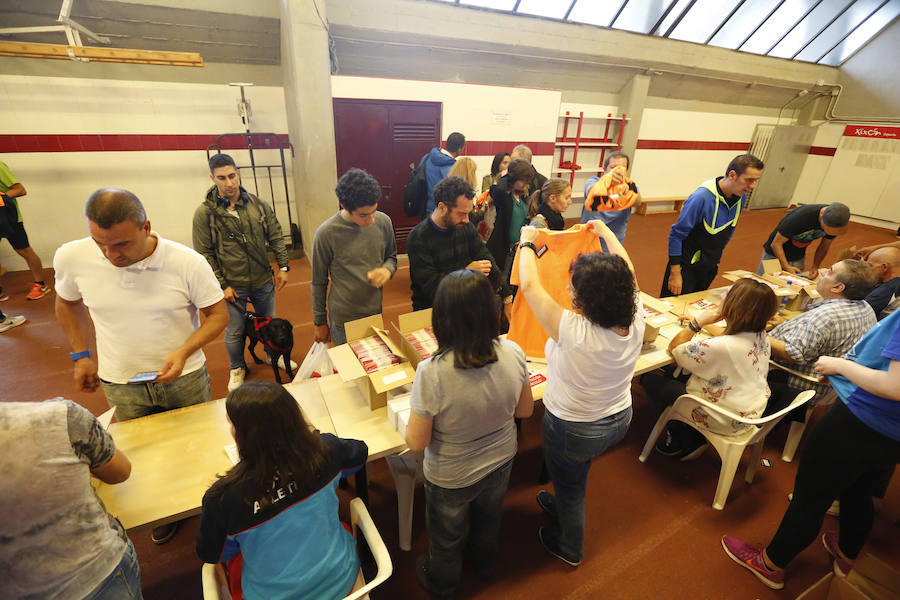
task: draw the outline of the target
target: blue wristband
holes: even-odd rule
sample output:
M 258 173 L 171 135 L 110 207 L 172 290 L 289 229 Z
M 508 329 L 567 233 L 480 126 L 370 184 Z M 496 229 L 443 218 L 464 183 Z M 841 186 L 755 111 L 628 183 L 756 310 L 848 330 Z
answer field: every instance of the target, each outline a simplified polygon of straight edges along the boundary
M 92 356 L 90 349 L 78 352 L 70 352 L 70 359 L 74 362 L 84 358 L 88 358 Z

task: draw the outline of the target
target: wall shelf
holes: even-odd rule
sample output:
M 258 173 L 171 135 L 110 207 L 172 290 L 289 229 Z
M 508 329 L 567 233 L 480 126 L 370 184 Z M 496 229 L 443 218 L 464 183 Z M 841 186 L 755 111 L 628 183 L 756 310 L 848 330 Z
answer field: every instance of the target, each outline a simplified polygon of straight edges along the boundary
M 614 116 L 610 113 L 605 117 L 585 116 L 583 111 L 576 116 L 567 111 L 560 118 L 562 122 L 562 135 L 556 137 L 555 148 L 559 149 L 559 161 L 550 174 L 569 174 L 570 186 L 574 188 L 575 173 L 583 171 L 592 173 L 593 169 L 573 168 L 572 165 L 577 165 L 579 150 L 600 151 L 600 156 L 597 165 L 597 176 L 602 175 L 602 167 L 608 149 L 616 150 L 620 149 L 625 126 L 628 119 L 627 115 Z M 602 121 L 599 125 L 603 126 L 603 137 L 582 137 L 582 131 L 585 120 Z M 577 123 L 574 138 L 569 135 L 570 121 Z M 567 161 L 566 154 L 569 149 L 573 150 L 571 159 Z

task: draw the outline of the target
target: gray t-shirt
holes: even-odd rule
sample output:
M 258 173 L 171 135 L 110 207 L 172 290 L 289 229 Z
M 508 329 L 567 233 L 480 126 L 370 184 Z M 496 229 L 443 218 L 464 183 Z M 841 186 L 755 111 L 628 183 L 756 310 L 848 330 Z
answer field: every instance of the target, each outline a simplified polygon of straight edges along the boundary
M 60 599 L 83 598 L 105 579 L 120 562 L 125 551 L 127 538 L 119 522 L 110 516 L 90 485 L 89 471 L 107 464 L 115 452 L 113 440 L 91 413 L 71 401 L 56 399 L 38 403 L 0 402 L 0 514 L 3 520 L 0 548 L 0 595 L 4 598 L 33 598 Z
M 397 267 L 397 250 L 391 219 L 383 212 L 376 212 L 373 225 L 361 227 L 343 217 L 340 211 L 318 226 L 313 243 L 311 260 L 312 268 L 311 292 L 314 324 L 321 325 L 326 323 L 326 293 L 330 284 L 330 289 L 327 293 L 327 307 L 330 323 L 341 323 L 382 313 L 382 288 L 375 288 L 368 281 L 367 272 L 379 267 L 386 267 L 393 275 Z
M 498 361 L 476 369 L 455 368 L 452 352 L 429 358 L 419 363 L 413 384 L 411 407 L 416 414 L 424 418 L 433 418 L 433 430 L 430 444 L 425 449 L 424 474 L 428 481 L 441 487 L 455 489 L 470 486 L 510 460 L 516 452 L 516 430 L 513 416 L 522 390 L 529 380 L 524 352 L 512 341 L 500 340 L 497 344 Z

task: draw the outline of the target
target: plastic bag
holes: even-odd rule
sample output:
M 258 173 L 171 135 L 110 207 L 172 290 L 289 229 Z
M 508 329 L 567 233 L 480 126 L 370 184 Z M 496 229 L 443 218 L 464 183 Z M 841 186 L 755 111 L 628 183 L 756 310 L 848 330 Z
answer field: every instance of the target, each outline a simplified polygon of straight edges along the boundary
M 306 380 L 311 378 L 327 376 L 336 373 L 330 358 L 327 353 L 328 346 L 326 342 L 314 342 L 300 366 L 296 376 L 293 381 L 297 382 Z

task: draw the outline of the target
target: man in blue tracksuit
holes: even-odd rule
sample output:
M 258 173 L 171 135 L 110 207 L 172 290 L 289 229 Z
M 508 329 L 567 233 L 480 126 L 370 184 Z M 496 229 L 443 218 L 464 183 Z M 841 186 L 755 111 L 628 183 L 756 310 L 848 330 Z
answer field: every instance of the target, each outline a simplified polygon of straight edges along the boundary
M 455 162 L 457 157 L 462 151 L 465 145 L 465 136 L 458 132 L 453 132 L 448 137 L 444 148 L 436 147 L 431 149 L 429 153 L 423 157 L 422 161 L 427 160 L 425 172 L 428 198 L 425 212 L 425 216 L 430 216 L 435 208 L 433 193 L 434 186 L 448 175 Z
M 669 238 L 668 253 L 669 259 L 661 289 L 660 297 L 690 293 L 707 289 L 716 276 L 721 255 L 731 237 L 736 226 L 748 192 L 755 188 L 764 167 L 763 162 L 751 154 L 744 154 L 736 157 L 729 163 L 725 176 L 704 182 L 687 199 L 676 222 L 672 226 Z

